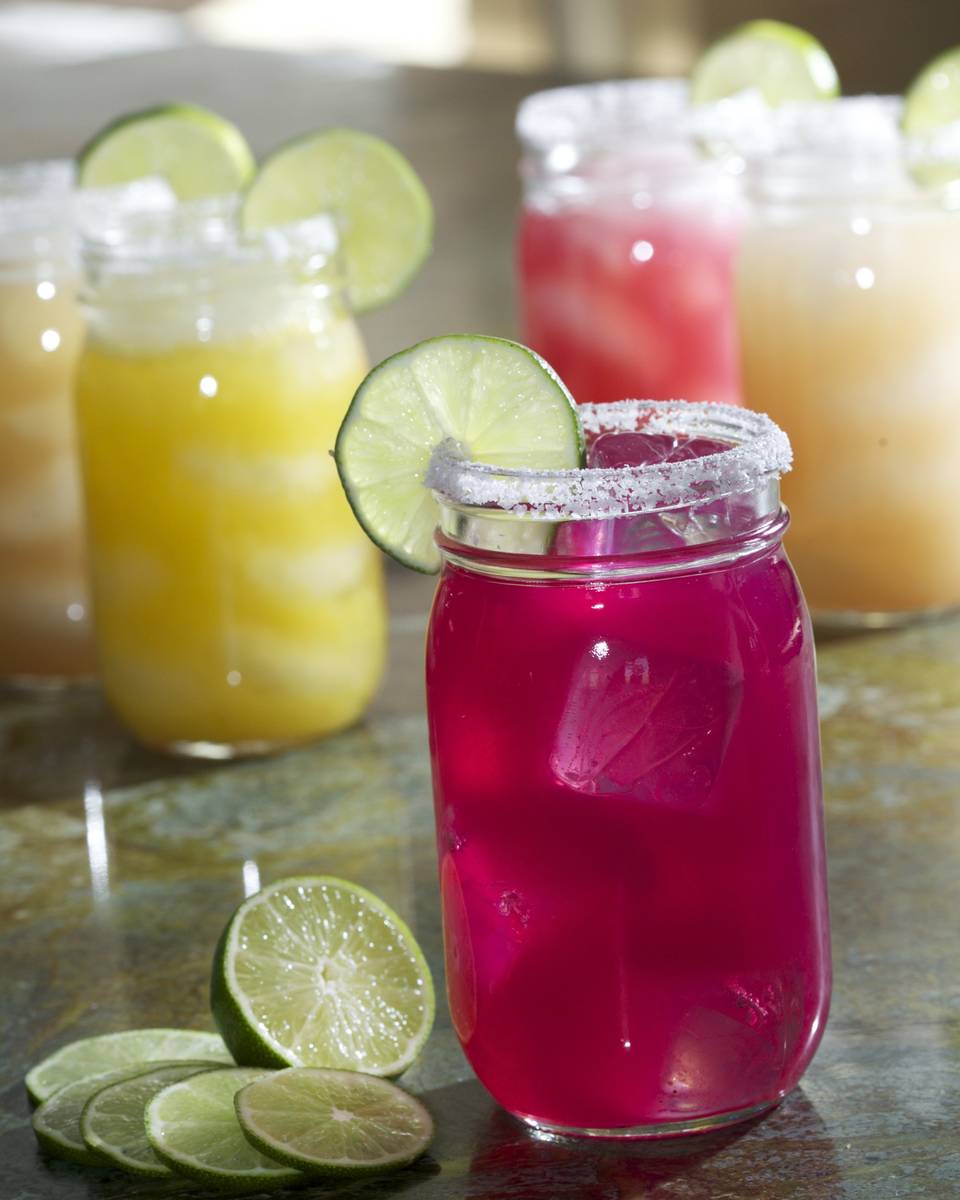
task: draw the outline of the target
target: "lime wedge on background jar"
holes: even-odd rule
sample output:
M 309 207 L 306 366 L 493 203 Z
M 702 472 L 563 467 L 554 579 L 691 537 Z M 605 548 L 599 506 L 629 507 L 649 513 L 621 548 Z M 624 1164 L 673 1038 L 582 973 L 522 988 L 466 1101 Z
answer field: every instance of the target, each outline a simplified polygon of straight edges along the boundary
M 378 137 L 356 130 L 335 128 L 307 134 L 287 144 L 265 159 L 245 196 L 240 217 L 243 228 L 249 231 L 294 224 L 322 212 L 332 213 L 338 220 L 349 294 L 354 311 L 361 312 L 383 305 L 404 289 L 430 252 L 433 224 L 432 208 L 427 191 L 411 165 L 398 150 Z
M 123 116 L 111 123 L 91 139 L 78 155 L 79 185 L 84 188 L 112 188 L 152 176 L 165 179 L 179 200 L 185 201 L 234 192 L 245 186 L 256 170 L 255 159 L 242 133 L 226 119 L 199 106 L 179 103 L 163 105 Z
M 829 99 L 839 95 L 839 81 L 833 62 L 820 42 L 811 34 L 795 26 L 775 20 L 755 20 L 743 24 L 711 45 L 693 68 L 690 78 L 691 100 L 696 104 L 717 101 L 749 89 L 758 90 L 771 108 L 786 103 Z
M 927 186 L 947 185 L 960 179 L 960 46 L 937 57 L 922 70 L 906 92 L 901 127 L 910 142 L 911 173 L 920 184 Z
M 226 119 L 194 104 L 166 104 L 117 118 L 91 139 L 78 156 L 80 186 L 87 189 L 111 188 L 146 178 L 164 178 L 180 201 L 244 192 L 239 218 L 241 231 L 252 235 L 271 228 L 295 225 L 325 212 L 336 216 L 352 308 L 359 313 L 387 303 L 403 290 L 422 265 L 431 248 L 434 215 L 428 193 L 413 167 L 396 148 L 376 136 L 353 129 L 324 129 L 301 136 L 273 152 L 259 168 L 242 133 Z

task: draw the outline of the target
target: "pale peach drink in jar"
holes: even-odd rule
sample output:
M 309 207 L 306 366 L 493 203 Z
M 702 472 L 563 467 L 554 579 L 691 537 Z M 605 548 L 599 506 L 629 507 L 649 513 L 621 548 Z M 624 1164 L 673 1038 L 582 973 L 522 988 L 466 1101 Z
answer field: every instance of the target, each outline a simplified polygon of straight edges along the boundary
M 84 574 L 83 536 L 73 410 L 73 372 L 82 341 L 82 322 L 76 296 L 73 220 L 73 169 L 68 162 L 43 162 L 0 167 L 0 679 L 44 685 L 60 683 L 92 674 L 93 657 Z
M 922 187 L 912 178 L 898 126 L 899 101 L 875 97 L 841 101 L 798 114 L 785 146 L 748 171 L 753 214 L 740 249 L 737 291 L 746 403 L 769 413 L 788 433 L 796 453 L 796 468 L 783 484 L 792 519 L 786 544 L 815 617 L 822 624 L 880 627 L 960 604 L 960 551 L 955 518 L 960 500 L 960 214 L 948 194 Z

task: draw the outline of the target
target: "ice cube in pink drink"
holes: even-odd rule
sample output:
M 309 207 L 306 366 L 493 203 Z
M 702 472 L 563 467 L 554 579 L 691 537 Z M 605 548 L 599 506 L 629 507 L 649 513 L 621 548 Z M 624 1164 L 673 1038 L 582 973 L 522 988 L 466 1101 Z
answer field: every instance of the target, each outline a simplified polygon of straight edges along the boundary
M 679 437 L 667 434 L 636 432 L 607 432 L 596 436 L 588 450 L 588 467 L 612 468 L 684 461 L 719 453 L 730 448 L 728 444 L 714 439 L 702 437 Z

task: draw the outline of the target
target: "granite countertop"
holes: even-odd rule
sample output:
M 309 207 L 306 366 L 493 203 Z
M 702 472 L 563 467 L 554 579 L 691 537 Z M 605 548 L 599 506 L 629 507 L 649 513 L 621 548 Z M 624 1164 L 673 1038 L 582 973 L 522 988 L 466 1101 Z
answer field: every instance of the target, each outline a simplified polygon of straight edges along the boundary
M 429 776 L 418 664 L 431 580 L 392 572 L 393 644 L 388 682 L 368 722 L 332 740 L 271 760 L 216 766 L 174 762 L 137 749 L 105 712 L 96 690 L 37 697 L 8 693 L 0 699 L 0 960 L 4 964 L 0 1034 L 0 1176 L 3 1200 L 123 1200 L 169 1194 L 169 1187 L 42 1160 L 33 1141 L 22 1077 L 30 1063 L 72 1038 L 139 1025 L 209 1026 L 207 991 L 211 950 L 226 918 L 251 884 L 301 872 L 331 873 L 358 881 L 380 894 L 411 922 L 440 981 L 442 966 Z M 425 1054 L 404 1080 L 437 1114 L 437 1141 L 426 1159 L 400 1176 L 371 1184 L 317 1187 L 297 1195 L 375 1197 L 625 1200 L 642 1196 L 689 1200 L 948 1199 L 960 1194 L 960 946 L 960 619 L 829 643 L 819 649 L 836 981 L 833 1010 L 822 1047 L 801 1086 L 766 1121 L 713 1140 L 630 1148 L 536 1143 L 484 1094 L 457 1046 L 443 1003 Z
M 366 723 L 333 740 L 268 761 L 219 766 L 180 763 L 139 751 L 112 721 L 95 690 L 33 697 L 7 692 L 0 701 L 0 1200 L 129 1200 L 171 1194 L 166 1186 L 42 1161 L 33 1140 L 22 1079 L 27 1066 L 72 1038 L 139 1025 L 208 1025 L 207 990 L 210 954 L 223 923 L 248 887 L 296 872 L 328 872 L 356 880 L 380 894 L 412 923 L 440 980 L 442 968 L 420 662 L 431 580 L 391 572 L 392 632 L 389 679 Z M 831 1019 L 821 1048 L 802 1085 L 767 1120 L 713 1140 L 630 1148 L 547 1144 L 532 1140 L 485 1095 L 459 1051 L 443 1004 L 428 1048 L 405 1082 L 424 1095 L 437 1117 L 437 1142 L 422 1163 L 385 1182 L 311 1188 L 297 1195 L 497 1200 L 835 1200 L 948 1200 L 960 1192 L 960 618 L 898 632 L 827 642 L 819 647 L 836 983 Z M 207 104 L 241 123 L 259 152 L 318 124 L 355 124 L 396 140 L 422 170 L 438 208 L 436 254 L 402 302 L 367 319 L 364 328 L 374 359 L 424 336 L 451 330 L 511 333 L 511 230 L 516 194 L 512 114 L 519 97 L 548 81 L 520 77 L 383 68 L 357 62 L 198 48 L 56 69 L 6 67 L 0 79 L 4 159 L 71 153 L 99 125 L 118 113 L 173 96 Z

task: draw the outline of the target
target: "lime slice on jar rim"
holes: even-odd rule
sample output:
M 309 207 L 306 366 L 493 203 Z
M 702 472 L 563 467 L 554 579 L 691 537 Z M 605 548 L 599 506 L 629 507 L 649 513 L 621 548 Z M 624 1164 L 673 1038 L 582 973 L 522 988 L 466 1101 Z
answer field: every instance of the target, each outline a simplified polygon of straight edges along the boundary
M 389 1081 L 357 1072 L 310 1068 L 292 1068 L 267 1075 L 238 1091 L 235 1102 L 239 1123 L 250 1143 L 271 1158 L 313 1175 L 340 1176 L 383 1172 L 404 1167 L 423 1154 L 434 1135 L 432 1118 L 422 1103 Z
M 81 188 L 90 189 L 112 188 L 146 178 L 163 178 L 179 201 L 188 201 L 236 192 L 246 186 L 256 169 L 255 159 L 242 133 L 230 122 L 209 110 L 190 104 L 166 104 L 123 116 L 108 125 L 88 142 L 78 156 L 78 181 Z
M 235 1110 L 235 1098 L 238 1091 L 266 1074 L 259 1068 L 236 1067 L 204 1072 L 168 1086 L 154 1096 L 146 1108 L 145 1125 L 148 1141 L 158 1159 L 175 1173 L 196 1180 L 209 1187 L 234 1193 L 269 1190 L 304 1180 L 303 1174 L 266 1157 L 249 1142 L 241 1129 Z
M 439 512 L 437 502 L 424 483 L 432 453 L 441 443 L 453 440 L 467 457 L 495 466 L 544 470 L 582 467 L 584 460 L 584 437 L 573 398 L 551 367 L 535 352 L 513 341 L 478 335 L 451 335 L 426 340 L 385 360 L 369 373 L 357 390 L 338 433 L 334 454 L 342 485 L 361 526 L 378 546 L 402 564 L 426 573 L 438 571 L 441 559 L 433 538 Z
M 813 35 L 795 26 L 779 21 L 763 19 L 747 22 L 713 43 L 698 60 L 690 75 L 690 97 L 694 105 L 715 102 L 748 90 L 758 91 L 770 107 L 778 107 L 786 103 L 828 100 L 839 96 L 839 80 L 833 63 L 823 46 Z
M 960 46 L 938 56 L 921 71 L 906 92 L 901 123 L 904 134 L 911 140 L 911 173 L 920 185 L 936 187 L 960 181 Z
M 215 953 L 211 986 L 211 1010 L 226 1042 L 239 1062 L 267 1067 L 318 1066 L 362 1071 L 375 1076 L 398 1075 L 412 1064 L 428 1038 L 435 1014 L 434 989 L 429 967 L 410 929 L 390 907 L 365 889 L 339 878 L 306 876 L 276 881 L 242 903 L 229 921 Z
M 290 226 L 328 212 L 337 220 L 350 303 L 355 312 L 363 312 L 387 303 L 407 286 L 430 252 L 433 228 L 433 210 L 427 191 L 411 164 L 395 147 L 373 135 L 350 129 L 332 128 L 300 136 L 271 154 L 262 164 L 243 198 L 239 221 L 246 232 L 255 233 L 274 227 Z

